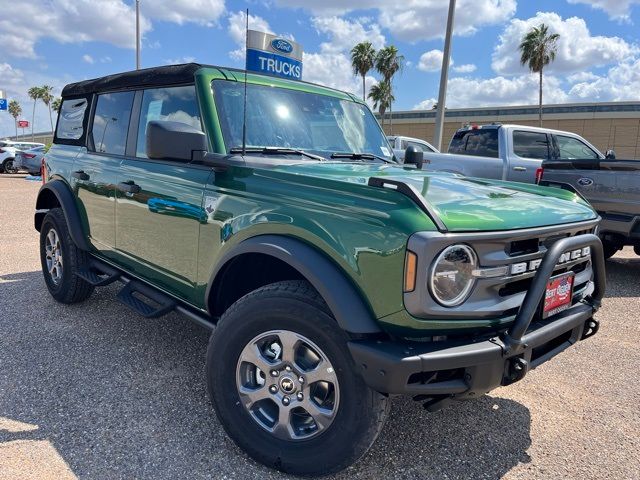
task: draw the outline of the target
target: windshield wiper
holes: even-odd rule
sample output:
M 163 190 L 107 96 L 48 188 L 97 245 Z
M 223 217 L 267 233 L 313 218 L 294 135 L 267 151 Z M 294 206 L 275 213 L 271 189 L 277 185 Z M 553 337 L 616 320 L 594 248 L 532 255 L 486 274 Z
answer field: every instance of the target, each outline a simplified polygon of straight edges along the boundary
M 266 146 L 268 147 L 246 147 L 244 152 L 253 153 L 257 153 L 269 155 L 270 154 L 275 155 L 282 154 L 286 155 L 289 154 L 293 154 L 320 161 L 327 161 L 324 157 L 307 152 L 303 150 L 291 148 Z M 242 147 L 234 147 L 230 149 L 230 153 L 235 154 L 242 153 L 243 151 Z
M 343 152 L 335 152 L 330 155 L 332 159 L 342 158 L 346 158 L 356 160 L 376 160 L 374 159 L 380 160 L 386 163 L 394 164 L 395 162 L 386 158 L 370 153 Z

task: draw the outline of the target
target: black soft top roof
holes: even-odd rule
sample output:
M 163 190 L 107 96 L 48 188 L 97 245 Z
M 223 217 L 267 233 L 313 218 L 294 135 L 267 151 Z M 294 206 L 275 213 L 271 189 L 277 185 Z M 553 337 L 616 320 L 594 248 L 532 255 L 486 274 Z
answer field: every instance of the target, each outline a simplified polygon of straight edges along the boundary
M 210 67 L 206 65 L 195 63 L 186 64 L 163 66 L 125 72 L 69 84 L 65 86 L 62 92 L 62 97 L 69 97 L 86 95 L 97 92 L 129 88 L 135 88 L 174 84 L 187 83 L 193 82 L 195 72 L 202 67 Z

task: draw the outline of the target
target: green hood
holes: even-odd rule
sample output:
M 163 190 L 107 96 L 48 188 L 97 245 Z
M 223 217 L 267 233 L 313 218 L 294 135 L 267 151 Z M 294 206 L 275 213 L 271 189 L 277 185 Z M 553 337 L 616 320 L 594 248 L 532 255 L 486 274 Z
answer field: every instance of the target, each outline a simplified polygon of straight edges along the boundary
M 282 167 L 283 172 L 324 178 L 351 183 L 367 184 L 369 177 L 381 177 L 405 182 L 416 188 L 434 209 L 449 231 L 480 231 L 518 229 L 578 222 L 597 218 L 596 214 L 589 204 L 573 193 L 561 189 L 544 187 L 520 183 L 465 177 L 444 173 L 420 171 L 393 165 L 363 164 L 327 162 L 313 164 Z

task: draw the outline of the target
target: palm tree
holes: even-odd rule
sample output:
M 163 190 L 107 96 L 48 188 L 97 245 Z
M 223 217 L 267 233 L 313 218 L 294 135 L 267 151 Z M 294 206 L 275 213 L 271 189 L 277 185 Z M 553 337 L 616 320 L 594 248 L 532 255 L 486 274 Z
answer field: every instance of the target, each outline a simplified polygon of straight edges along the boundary
M 539 125 L 542 126 L 542 108 L 543 68 L 555 60 L 557 49 L 557 42 L 560 37 L 558 33 L 548 34 L 548 27 L 543 23 L 537 27 L 533 27 L 522 39 L 519 48 L 521 55 L 520 61 L 522 66 L 526 64 L 531 72 L 539 73 Z
M 18 101 L 16 100 L 11 100 L 9 104 L 8 108 L 10 115 L 14 118 L 15 128 L 15 140 L 17 141 L 18 134 L 17 129 L 18 128 L 17 124 L 18 116 L 19 118 L 22 114 L 22 109 Z
M 372 42 L 365 41 L 354 46 L 351 51 L 351 61 L 354 73 L 354 74 L 362 76 L 362 90 L 363 102 L 365 99 L 366 92 L 365 81 L 365 75 L 373 68 L 376 56 L 376 52 L 371 43 Z
M 62 99 L 59 97 L 57 97 L 52 101 L 51 106 L 52 110 L 57 113 L 59 113 L 62 102 Z
M 393 76 L 403 68 L 405 61 L 404 55 L 398 55 L 398 50 L 395 46 L 391 45 L 378 50 L 375 60 L 375 68 L 383 77 L 383 81 L 388 84 L 389 94 L 389 103 L 388 107 L 391 113 L 392 109 L 392 103 L 395 99 L 393 96 L 393 89 L 392 84 Z M 390 120 L 391 133 L 393 133 L 392 117 Z
M 371 87 L 368 96 L 373 102 L 374 109 L 377 109 L 381 117 L 383 128 L 385 121 L 385 113 L 395 99 L 392 94 L 391 88 L 388 82 L 383 80 Z
M 31 129 L 32 129 L 32 141 L 34 141 L 34 130 L 35 112 L 37 100 L 40 98 L 41 94 L 41 88 L 39 87 L 31 87 L 28 91 L 28 95 L 33 101 L 33 109 Z
M 41 92 L 40 94 L 40 98 L 47 107 L 49 111 L 51 131 L 53 133 L 54 128 L 53 127 L 52 114 L 51 103 L 54 99 L 53 90 L 52 86 L 45 85 L 40 88 Z

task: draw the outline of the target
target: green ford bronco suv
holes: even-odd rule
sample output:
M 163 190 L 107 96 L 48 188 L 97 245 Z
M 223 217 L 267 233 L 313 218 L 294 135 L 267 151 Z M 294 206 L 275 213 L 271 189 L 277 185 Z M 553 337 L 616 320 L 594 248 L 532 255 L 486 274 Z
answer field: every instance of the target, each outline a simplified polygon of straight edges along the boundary
M 495 388 L 521 380 L 528 371 L 599 329 L 593 317 L 605 290 L 602 246 L 596 234 L 599 217 L 583 199 L 569 191 L 420 170 L 419 152 L 407 152 L 408 165 L 397 165 L 386 137 L 368 107 L 353 95 L 306 83 L 248 74 L 230 69 L 190 64 L 129 72 L 65 86 L 54 142 L 43 163 L 43 184 L 37 200 L 34 226 L 40 233 L 41 263 L 50 294 L 63 304 L 85 301 L 96 287 L 121 281 L 118 300 L 150 319 L 177 310 L 212 332 L 206 360 L 208 391 L 220 421 L 232 439 L 258 462 L 293 474 L 326 474 L 348 467 L 368 450 L 383 426 L 391 395 L 406 394 L 433 411 L 453 401 L 477 398 Z

